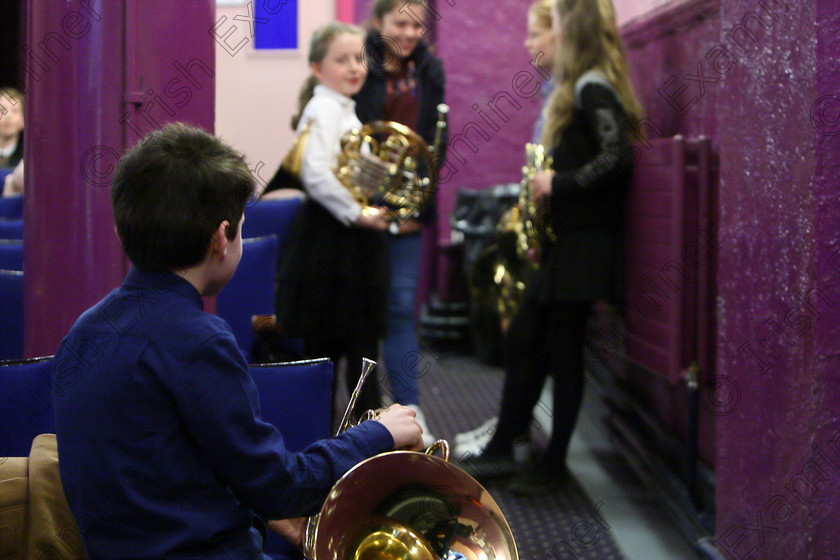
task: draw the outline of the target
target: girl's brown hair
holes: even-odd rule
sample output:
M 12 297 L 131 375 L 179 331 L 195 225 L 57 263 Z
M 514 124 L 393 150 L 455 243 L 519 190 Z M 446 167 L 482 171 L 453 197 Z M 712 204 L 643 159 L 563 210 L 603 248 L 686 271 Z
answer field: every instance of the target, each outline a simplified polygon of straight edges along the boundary
M 330 46 L 336 37 L 346 33 L 355 34 L 364 37 L 365 33 L 360 27 L 350 24 L 339 22 L 334 22 L 321 27 L 314 32 L 311 40 L 308 60 L 310 64 L 323 62 Z M 298 114 L 293 116 L 291 122 L 292 128 L 296 130 L 304 108 L 314 95 L 315 86 L 319 83 L 314 74 L 310 74 L 302 86 L 299 96 L 299 109 Z
M 574 106 L 574 87 L 576 82 L 585 72 L 595 69 L 601 71 L 617 93 L 624 110 L 628 128 L 641 117 L 642 111 L 629 78 L 625 53 L 619 37 L 614 8 L 610 0 L 557 0 L 556 9 L 559 16 L 562 34 L 559 50 L 555 57 L 555 75 L 558 83 L 549 101 L 542 141 L 547 147 L 559 144 L 563 130 L 570 122 Z
M 372 13 L 373 17 L 378 19 L 381 21 L 386 14 L 406 4 L 417 5 L 423 5 L 423 0 L 376 0 L 372 6 Z

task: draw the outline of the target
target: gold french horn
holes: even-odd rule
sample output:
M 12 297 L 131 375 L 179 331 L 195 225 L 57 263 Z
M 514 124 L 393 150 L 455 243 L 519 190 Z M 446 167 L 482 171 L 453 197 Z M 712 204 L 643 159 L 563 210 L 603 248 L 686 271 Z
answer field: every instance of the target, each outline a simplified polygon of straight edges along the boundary
M 445 117 L 449 109 L 447 105 L 441 103 L 438 107 L 438 119 L 434 145 L 430 148 L 419 135 L 408 127 L 395 122 L 377 121 L 347 132 L 342 138 L 335 175 L 363 207 L 378 206 L 388 206 L 395 217 L 401 220 L 417 217 L 436 187 L 438 162 L 435 160 L 446 124 Z
M 409 451 L 393 451 L 380 454 L 359 463 L 342 476 L 332 488 L 318 515 L 310 519 L 306 529 L 304 556 L 311 560 L 518 560 L 518 553 L 512 532 L 500 508 L 483 486 L 464 471 L 449 461 L 449 447 L 446 441 L 438 440 L 424 453 Z M 361 378 L 351 398 L 338 433 L 349 427 L 350 413 L 366 376 L 375 363 L 365 359 Z M 367 410 L 362 419 L 368 419 L 376 413 Z M 439 450 L 443 457 L 435 456 Z

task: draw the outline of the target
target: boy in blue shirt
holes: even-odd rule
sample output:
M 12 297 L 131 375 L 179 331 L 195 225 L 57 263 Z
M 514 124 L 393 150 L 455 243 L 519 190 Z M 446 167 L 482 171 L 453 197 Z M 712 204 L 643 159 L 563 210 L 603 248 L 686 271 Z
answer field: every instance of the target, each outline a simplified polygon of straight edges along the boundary
M 398 405 L 334 438 L 318 441 L 300 453 L 287 452 L 278 429 L 261 421 L 256 390 L 228 324 L 203 310 L 201 297 L 217 295 L 233 275 L 242 253 L 241 229 L 244 207 L 253 192 L 253 181 L 243 157 L 209 133 L 175 123 L 149 135 L 123 157 L 111 191 L 117 234 L 133 266 L 123 284 L 80 317 L 56 352 L 53 393 L 62 485 L 90 559 L 215 558 L 262 559 L 262 540 L 257 527 L 264 521 L 315 514 L 336 480 L 360 460 L 396 448 L 420 448 L 421 432 L 410 409 Z

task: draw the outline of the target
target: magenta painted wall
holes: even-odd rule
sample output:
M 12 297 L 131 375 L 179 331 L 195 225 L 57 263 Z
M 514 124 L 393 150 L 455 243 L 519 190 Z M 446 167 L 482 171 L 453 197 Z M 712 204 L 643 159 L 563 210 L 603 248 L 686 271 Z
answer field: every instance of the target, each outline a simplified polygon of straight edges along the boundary
M 747 40 L 743 58 L 721 83 L 717 133 L 721 144 L 719 310 L 719 370 L 737 381 L 742 397 L 736 412 L 720 418 L 718 429 L 718 544 L 734 558 L 754 550 L 757 558 L 827 559 L 835 556 L 840 548 L 840 409 L 840 240 L 838 191 L 840 84 L 840 25 L 836 0 L 787 0 L 770 30 L 757 29 L 754 44 Z M 723 0 L 722 28 L 727 31 L 760 8 L 753 0 Z
M 697 87 L 678 92 L 684 80 L 672 78 L 696 73 L 697 64 L 720 38 L 720 0 L 694 0 L 672 3 L 665 9 L 656 10 L 625 25 L 621 31 L 634 88 L 646 113 L 639 130 L 648 138 L 668 138 L 679 134 L 689 138 L 705 136 L 711 138 L 713 152 L 721 151 L 717 134 L 717 116 L 721 84 L 706 84 L 702 98 Z M 687 389 L 685 383 L 672 384 L 663 376 L 638 375 L 631 370 L 627 381 L 637 396 L 676 434 L 685 439 L 687 420 Z M 707 399 L 700 408 L 699 429 L 699 449 L 701 457 L 709 467 L 714 468 L 716 450 L 715 421 L 721 410 Z M 701 371 L 705 395 L 711 390 L 709 383 L 715 371 Z M 664 265 L 668 258 L 661 261 L 657 266 Z
M 696 0 L 675 2 L 627 25 L 623 33 L 636 88 L 652 122 L 662 131 L 647 130 L 653 135 L 709 135 L 721 159 L 718 197 L 717 362 L 717 401 L 730 403 L 718 413 L 712 439 L 716 451 L 717 513 L 717 546 L 730 558 L 830 558 L 840 547 L 836 520 L 840 514 L 840 341 L 840 207 L 838 187 L 840 172 L 840 19 L 835 1 Z M 666 419 L 675 406 L 676 393 L 656 385 L 648 387 L 651 405 Z M 738 26 L 747 21 L 748 31 Z
M 33 0 L 28 3 L 27 45 L 48 44 L 55 58 L 37 49 L 26 58 L 27 115 L 38 118 L 27 118 L 26 166 L 24 335 L 26 356 L 51 355 L 78 316 L 121 282 L 128 267 L 114 231 L 108 185 L 119 155 L 147 132 L 168 121 L 183 120 L 212 131 L 215 82 L 214 41 L 209 31 L 214 24 L 215 4 L 214 0 L 186 0 L 175 4 L 161 0 L 116 2 L 69 0 L 60 3 Z

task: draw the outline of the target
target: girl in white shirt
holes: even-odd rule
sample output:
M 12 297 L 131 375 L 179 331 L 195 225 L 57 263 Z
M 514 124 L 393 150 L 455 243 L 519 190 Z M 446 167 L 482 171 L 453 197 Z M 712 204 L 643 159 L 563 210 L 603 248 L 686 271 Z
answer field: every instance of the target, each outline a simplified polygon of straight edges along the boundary
M 389 224 L 387 211 L 376 208 L 363 210 L 334 174 L 342 134 L 361 125 L 351 98 L 363 85 L 367 72 L 363 64 L 364 33 L 359 27 L 334 22 L 317 30 L 312 38 L 309 59 L 313 74 L 304 86 L 301 95 L 302 113 L 293 122 L 299 133 L 308 123 L 309 129 L 300 175 L 307 195 L 307 200 L 293 225 L 278 261 L 277 312 L 279 322 L 289 335 L 305 338 L 308 354 L 313 357 L 329 357 L 337 367 L 341 357 L 347 357 L 347 390 L 354 388 L 360 374 L 362 357 L 377 358 L 379 341 L 384 332 L 388 286 L 387 246 L 385 232 Z M 357 412 L 381 407 L 378 384 L 373 371 L 358 399 Z

